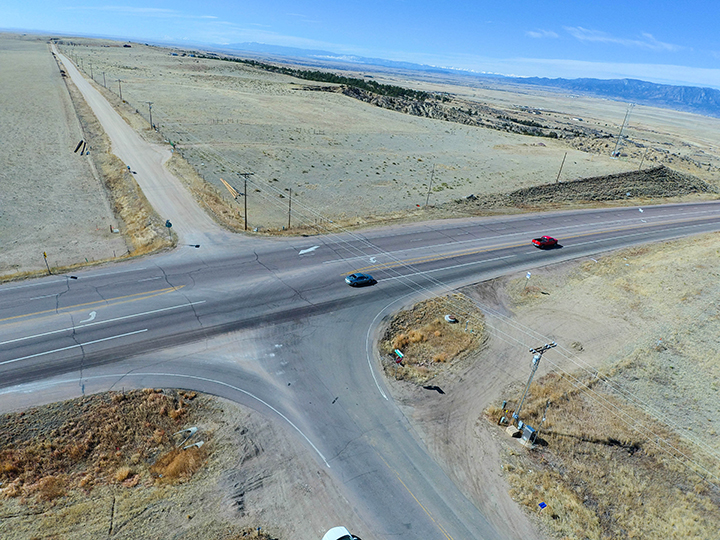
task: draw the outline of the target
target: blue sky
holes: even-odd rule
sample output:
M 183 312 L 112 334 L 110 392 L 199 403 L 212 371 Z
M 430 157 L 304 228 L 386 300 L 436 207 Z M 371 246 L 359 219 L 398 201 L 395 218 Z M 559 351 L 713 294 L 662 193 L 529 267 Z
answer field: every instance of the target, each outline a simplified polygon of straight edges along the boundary
M 665 83 L 720 87 L 720 3 L 709 0 L 635 0 L 617 1 L 549 0 L 463 1 L 393 0 L 353 2 L 289 0 L 246 0 L 231 2 L 217 0 L 158 2 L 79 0 L 75 2 L 36 0 L 3 0 L 0 12 L 0 28 L 35 30 L 68 35 L 98 35 L 141 41 L 217 45 L 248 42 L 327 50 L 334 52 L 518 76 L 622 78 L 629 77 Z

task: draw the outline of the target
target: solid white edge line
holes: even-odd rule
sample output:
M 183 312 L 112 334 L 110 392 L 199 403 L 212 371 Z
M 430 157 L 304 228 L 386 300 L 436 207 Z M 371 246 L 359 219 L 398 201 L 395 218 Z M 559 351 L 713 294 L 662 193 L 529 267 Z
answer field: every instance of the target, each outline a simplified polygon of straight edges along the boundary
M 377 388 L 384 399 L 389 400 L 388 398 L 380 386 L 372 366 L 370 336 L 371 331 L 375 326 L 378 319 L 390 306 L 416 293 L 413 291 L 389 303 L 380 310 L 376 315 L 368 328 L 366 335 L 366 356 L 369 368 Z
M 151 376 L 184 378 L 198 380 L 215 384 L 227 387 L 246 395 L 264 405 L 283 419 L 304 438 L 313 449 L 317 453 L 328 468 L 331 468 L 327 460 L 317 447 L 313 443 L 290 419 L 277 409 L 265 401 L 251 393 L 243 389 L 222 381 L 199 376 L 168 373 L 144 372 L 134 372 L 132 373 L 126 373 L 85 377 L 81 378 L 85 381 L 103 379 L 115 378 L 119 380 L 112 385 L 115 386 L 123 379 L 131 377 Z M 0 390 L 0 395 L 21 392 L 20 387 L 26 385 L 20 385 L 7 389 Z M 52 382 L 51 386 L 56 385 L 69 384 L 77 382 L 77 378 L 61 380 Z M 42 388 L 48 388 L 47 383 Z

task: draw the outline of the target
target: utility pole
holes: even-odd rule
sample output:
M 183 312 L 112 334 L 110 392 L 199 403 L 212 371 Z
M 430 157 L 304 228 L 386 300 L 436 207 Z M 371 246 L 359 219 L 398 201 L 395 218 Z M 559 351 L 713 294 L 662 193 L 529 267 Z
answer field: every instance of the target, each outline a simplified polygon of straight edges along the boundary
M 623 132 L 629 118 L 631 112 L 635 105 L 633 102 L 628 107 L 620 132 L 617 139 L 615 147 L 611 156 L 613 157 L 617 157 L 619 153 L 618 148 L 621 141 Z
M 155 127 L 153 126 L 152 117 L 152 106 L 153 102 L 147 102 L 147 103 L 149 107 L 149 119 L 151 127 L 151 128 Z
M 106 89 L 106 82 L 105 73 L 103 70 L 103 85 Z
M 559 181 L 560 175 L 562 171 L 567 155 L 567 153 L 566 151 L 562 161 L 561 166 L 556 179 L 556 183 L 560 182 Z
M 638 168 L 638 170 L 641 170 L 649 147 L 646 147 L 645 151 L 643 154 L 643 158 L 642 156 L 641 162 Z
M 91 74 L 91 79 L 94 81 L 93 71 L 92 64 L 93 63 L 89 63 Z
M 541 347 L 530 349 L 530 352 L 534 354 L 532 362 L 532 370 L 524 390 L 522 397 L 518 406 L 512 415 L 512 418 L 519 423 L 519 415 L 531 383 L 533 379 L 538 367 L 543 354 L 543 353 L 552 348 L 557 346 L 556 342 L 551 342 L 550 344 L 546 344 Z
M 434 176 L 435 164 L 433 164 L 430 181 L 426 198 L 425 208 L 426 207 L 428 206 L 429 198 L 433 181 Z
M 292 190 L 290 187 L 289 191 L 289 195 L 288 214 L 288 224 L 287 229 L 290 230 L 291 224 L 291 210 L 292 194 Z
M 122 96 L 121 83 L 121 79 L 117 79 L 119 87 L 119 96 L 121 100 L 121 103 L 123 100 Z
M 247 209 L 247 201 L 248 197 L 247 184 L 248 177 L 255 173 L 249 172 L 244 173 L 236 173 L 244 178 L 244 193 L 242 194 L 244 197 L 244 230 L 246 231 L 248 230 Z

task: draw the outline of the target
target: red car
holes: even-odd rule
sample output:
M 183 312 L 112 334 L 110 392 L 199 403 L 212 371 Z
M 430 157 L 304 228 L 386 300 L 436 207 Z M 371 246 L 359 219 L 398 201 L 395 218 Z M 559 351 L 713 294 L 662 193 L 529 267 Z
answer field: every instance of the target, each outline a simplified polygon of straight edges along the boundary
M 557 239 L 549 236 L 541 236 L 543 237 L 536 238 L 532 240 L 532 244 L 537 247 L 542 249 L 555 247 L 558 243 Z

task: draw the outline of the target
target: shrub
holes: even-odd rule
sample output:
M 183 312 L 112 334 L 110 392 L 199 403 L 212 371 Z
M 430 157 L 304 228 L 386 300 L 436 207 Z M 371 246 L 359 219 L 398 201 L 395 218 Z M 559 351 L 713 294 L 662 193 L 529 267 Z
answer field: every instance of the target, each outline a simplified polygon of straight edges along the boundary
M 115 473 L 114 477 L 117 482 L 122 482 L 126 480 L 132 473 L 131 468 L 127 466 L 119 467 Z
M 403 333 L 401 333 L 394 337 L 392 344 L 393 348 L 398 349 L 400 349 L 404 347 L 409 343 L 409 339 L 407 335 Z
M 48 476 L 39 480 L 36 486 L 37 488 L 37 496 L 39 500 L 50 501 L 65 495 L 65 484 L 62 478 L 54 476 Z

